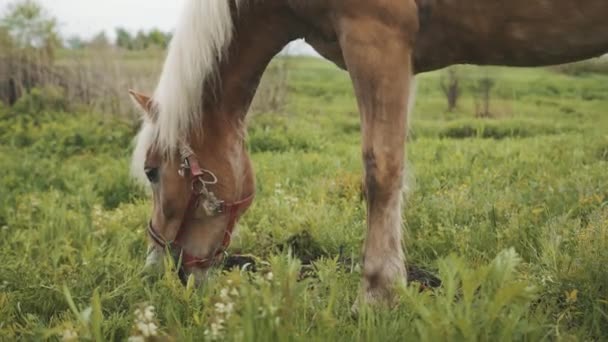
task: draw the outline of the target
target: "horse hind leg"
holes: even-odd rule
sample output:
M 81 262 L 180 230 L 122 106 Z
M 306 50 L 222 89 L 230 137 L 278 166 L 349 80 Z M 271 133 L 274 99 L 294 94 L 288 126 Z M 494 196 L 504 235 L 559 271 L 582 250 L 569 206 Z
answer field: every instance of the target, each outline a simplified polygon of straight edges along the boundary
M 402 227 L 401 210 L 407 128 L 407 121 L 413 77 L 411 56 L 412 48 L 410 43 L 415 30 L 407 30 L 407 23 L 393 27 L 378 20 L 368 18 L 364 23 L 356 19 L 347 19 L 341 23 L 341 43 L 346 65 L 353 82 L 361 115 L 363 144 L 362 148 L 365 171 L 364 183 L 367 205 L 367 234 L 364 247 L 362 291 L 366 302 L 371 303 L 389 301 L 393 298 L 394 286 L 406 283 L 405 259 L 402 244 Z

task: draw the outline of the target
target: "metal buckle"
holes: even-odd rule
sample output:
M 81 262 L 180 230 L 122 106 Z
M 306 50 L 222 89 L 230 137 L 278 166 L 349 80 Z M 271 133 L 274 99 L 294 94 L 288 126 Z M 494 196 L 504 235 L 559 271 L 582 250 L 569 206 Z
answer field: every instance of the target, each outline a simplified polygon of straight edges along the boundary
M 186 170 L 190 170 L 190 164 L 187 158 L 185 160 L 184 158 L 182 162 L 180 165 L 180 170 L 179 168 L 178 173 L 181 177 L 185 177 L 186 173 Z
M 201 205 L 205 212 L 208 216 L 217 216 L 222 214 L 223 212 L 224 202 L 220 200 L 217 199 L 213 193 L 209 193 L 209 196 L 202 201 Z
M 216 195 L 211 191 L 208 190 L 207 185 L 212 185 L 217 184 L 218 180 L 216 176 L 211 172 L 207 170 L 202 170 L 204 174 L 196 178 L 192 183 L 192 192 L 201 197 L 201 200 L 199 200 L 198 205 L 202 207 L 205 212 L 208 216 L 215 216 L 219 215 L 223 213 L 224 202 L 218 199 Z M 211 180 L 205 180 L 204 175 L 209 175 L 212 177 Z

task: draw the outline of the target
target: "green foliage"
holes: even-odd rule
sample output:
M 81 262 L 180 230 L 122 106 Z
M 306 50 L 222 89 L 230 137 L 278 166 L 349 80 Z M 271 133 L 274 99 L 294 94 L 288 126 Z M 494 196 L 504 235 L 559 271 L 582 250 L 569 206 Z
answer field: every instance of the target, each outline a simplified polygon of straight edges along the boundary
M 453 121 L 440 130 L 438 136 L 442 138 L 462 139 L 467 138 L 490 138 L 494 139 L 517 138 L 522 138 L 543 135 L 554 135 L 570 131 L 577 130 L 576 128 L 564 125 L 559 122 L 549 123 L 537 120 L 529 119 L 493 120 L 481 119 L 479 120 L 457 120 Z
M 13 105 L 12 112 L 24 114 L 38 114 L 46 111 L 55 112 L 61 111 L 65 112 L 69 111 L 69 104 L 63 89 L 58 87 L 48 85 L 41 88 L 34 88 L 27 94 L 23 96 Z
M 88 47 L 94 49 L 92 50 L 99 49 L 104 49 L 109 47 L 110 45 L 110 41 L 105 31 L 101 31 L 95 35 L 87 44 Z
M 249 134 L 248 141 L 251 152 L 275 152 L 298 151 L 319 151 L 323 149 L 325 144 L 322 137 L 308 132 L 304 133 L 301 128 L 290 123 L 288 119 L 284 118 L 278 118 L 272 114 L 261 114 L 256 116 L 249 130 Z
M 0 20 L 0 26 L 4 27 L 19 47 L 55 49 L 61 45 L 57 20 L 53 17 L 35 0 L 19 0 L 9 4 L 6 16 Z
M 171 34 L 167 33 L 165 33 L 157 29 L 153 29 L 147 33 L 147 44 L 150 46 L 155 46 L 159 47 L 163 49 L 167 48 L 168 45 L 171 38 Z
M 351 315 L 361 277 L 359 258 L 364 232 L 365 206 L 360 197 L 361 175 L 359 118 L 346 74 L 314 59 L 293 59 L 289 76 L 290 97 L 285 110 L 279 113 L 260 113 L 251 118 L 248 141 L 257 176 L 257 200 L 241 222 L 231 250 L 256 255 L 258 272 L 214 272 L 204 288 L 183 287 L 172 271 L 152 278 L 140 272 L 146 253 L 145 230 L 151 204 L 143 190 L 129 178 L 129 154 L 134 128 L 121 120 L 87 113 L 74 113 L 42 95 L 31 95 L 29 101 L 43 105 L 0 108 L 0 261 L 0 340 L 50 340 L 75 337 L 85 340 L 122 340 L 143 335 L 142 329 L 181 341 L 221 340 L 258 341 L 374 341 L 605 340 L 608 336 L 608 271 L 608 181 L 606 177 L 608 142 L 605 98 L 585 99 L 585 93 L 602 93 L 607 78 L 599 75 L 576 78 L 535 69 L 482 69 L 463 67 L 464 84 L 490 72 L 497 80 L 492 111 L 507 113 L 494 119 L 475 120 L 472 97 L 464 93 L 455 112 L 447 115 L 437 73 L 419 76 L 419 92 L 408 149 L 414 188 L 404 205 L 405 241 L 409 262 L 436 270 L 444 285 L 439 290 L 420 292 L 416 283 L 399 290 L 398 302 L 391 308 L 361 308 L 356 318 Z
M 83 39 L 77 36 L 71 36 L 71 37 L 67 39 L 66 43 L 67 43 L 66 47 L 73 50 L 79 50 L 84 48 L 86 44 Z
M 133 50 L 133 44 L 131 35 L 126 29 L 122 28 L 116 28 L 115 32 L 116 34 L 116 40 L 115 44 L 120 47 L 131 50 L 132 48 Z
M 604 57 L 600 57 L 594 59 L 580 62 L 562 65 L 553 67 L 553 69 L 557 71 L 568 75 L 577 76 L 587 76 L 595 74 L 608 74 L 608 60 Z
M 0 25 L 0 45 L 3 49 L 2 53 L 0 53 L 0 56 L 4 57 L 4 54 L 6 54 L 6 51 L 11 51 L 14 47 L 14 43 L 9 31 L 7 27 L 2 25 Z
M 416 336 L 415 340 L 426 341 L 448 340 L 453 341 L 491 341 L 540 340 L 544 334 L 542 324 L 544 317 L 535 317 L 532 305 L 537 296 L 536 291 L 529 281 L 518 279 L 518 268 L 522 261 L 512 248 L 502 252 L 490 263 L 474 268 L 470 267 L 462 258 L 452 256 L 438 261 L 439 275 L 443 281 L 441 289 L 435 294 L 420 294 L 415 286 L 408 288 L 403 295 L 406 305 L 415 317 L 412 323 Z
M 138 31 L 136 35 L 133 36 L 129 31 L 123 28 L 116 28 L 116 46 L 129 50 L 144 50 L 150 47 L 157 47 L 162 49 L 166 49 L 171 39 L 172 34 L 163 32 L 158 29 L 153 29 L 147 32 L 142 30 Z

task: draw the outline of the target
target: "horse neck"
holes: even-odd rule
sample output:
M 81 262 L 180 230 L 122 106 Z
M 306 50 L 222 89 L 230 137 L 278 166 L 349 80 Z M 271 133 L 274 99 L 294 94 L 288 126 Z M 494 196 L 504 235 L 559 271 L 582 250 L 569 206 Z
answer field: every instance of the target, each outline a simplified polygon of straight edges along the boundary
M 203 112 L 201 124 L 191 135 L 194 147 L 205 151 L 203 155 L 216 156 L 209 162 L 227 170 L 219 170 L 235 179 L 226 180 L 235 184 L 242 184 L 239 193 L 249 193 L 253 191 L 253 176 L 249 159 L 244 147 L 244 119 L 252 101 L 263 73 L 272 59 L 287 43 L 298 37 L 299 30 L 298 21 L 291 17 L 291 12 L 279 1 L 259 2 L 239 9 L 238 15 L 234 15 L 234 37 L 228 49 L 228 55 L 220 64 L 216 79 L 208 84 L 204 92 Z
M 298 37 L 301 28 L 284 2 L 272 0 L 274 1 L 260 1 L 239 9 L 238 14 L 234 16 L 234 37 L 229 47 L 227 56 L 219 66 L 217 82 L 212 85 L 215 89 L 207 89 L 206 94 L 212 93 L 216 96 L 207 97 L 204 104 L 205 114 L 210 120 L 228 120 L 235 128 L 243 120 L 249 108 L 257 89 L 263 73 L 274 56 L 282 50 L 288 42 Z

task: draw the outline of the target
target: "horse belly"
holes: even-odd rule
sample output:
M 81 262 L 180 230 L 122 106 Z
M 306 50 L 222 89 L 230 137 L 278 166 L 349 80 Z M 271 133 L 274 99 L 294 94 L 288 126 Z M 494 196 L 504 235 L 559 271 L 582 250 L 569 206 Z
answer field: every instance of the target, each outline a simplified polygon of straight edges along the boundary
M 504 21 L 503 33 L 498 35 L 498 42 L 504 40 L 505 44 L 502 50 L 504 58 L 499 54 L 493 57 L 500 61 L 502 57 L 506 62 L 517 65 L 538 65 L 562 63 L 595 57 L 608 51 L 608 1 L 602 0 L 594 1 L 588 0 L 586 1 L 553 1 L 544 8 L 540 7 L 526 17 L 515 16 Z M 549 3 L 540 0 L 538 4 Z M 504 38 L 500 36 L 504 33 Z M 589 3 L 588 7 L 584 6 Z
M 476 0 L 419 0 L 419 4 L 426 4 L 429 8 L 430 14 L 426 23 L 422 22 L 415 59 L 419 70 L 424 71 L 458 63 L 485 64 L 522 66 L 536 66 L 569 62 L 594 57 L 608 52 L 608 0 L 584 0 L 580 1 L 560 0 L 544 0 L 532 1 L 524 0 L 498 1 Z

